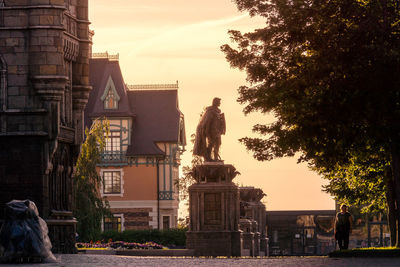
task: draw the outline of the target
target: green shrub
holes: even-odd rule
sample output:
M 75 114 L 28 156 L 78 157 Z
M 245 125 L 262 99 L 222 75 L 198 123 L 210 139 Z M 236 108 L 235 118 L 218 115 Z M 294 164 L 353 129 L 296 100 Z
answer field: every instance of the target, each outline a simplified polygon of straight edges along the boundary
M 111 239 L 114 241 L 121 241 L 122 233 L 121 233 L 117 231 L 105 231 L 107 232 L 103 232 L 100 237 L 100 240 L 103 240 L 107 242 L 110 238 Z
M 164 230 L 150 229 L 148 230 L 127 230 L 121 233 L 114 231 L 108 231 L 101 234 L 100 240 L 108 241 L 110 238 L 114 241 L 118 241 L 133 242 L 140 243 L 153 242 L 169 247 L 184 247 L 186 243 L 186 233 L 187 229 L 172 229 Z

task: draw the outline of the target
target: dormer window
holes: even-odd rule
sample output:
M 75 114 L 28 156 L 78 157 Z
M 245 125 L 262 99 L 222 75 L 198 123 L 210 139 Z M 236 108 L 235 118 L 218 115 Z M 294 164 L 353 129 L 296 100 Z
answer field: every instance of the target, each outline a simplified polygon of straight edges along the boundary
M 111 77 L 111 75 L 109 78 L 103 94 L 101 98 L 104 104 L 104 109 L 118 109 L 118 103 L 120 99 L 120 98 L 117 92 L 113 81 Z
M 104 101 L 104 109 L 117 109 L 118 107 L 118 102 L 114 94 L 111 90 L 109 90 L 107 95 Z

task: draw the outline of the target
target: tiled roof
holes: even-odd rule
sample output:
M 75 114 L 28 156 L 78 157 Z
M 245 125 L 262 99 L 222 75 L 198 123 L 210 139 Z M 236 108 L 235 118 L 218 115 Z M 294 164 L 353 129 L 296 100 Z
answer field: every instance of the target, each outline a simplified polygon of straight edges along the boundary
M 92 118 L 105 116 L 108 117 L 133 117 L 134 115 L 131 111 L 122 74 L 119 65 L 118 61 L 112 61 L 102 58 L 97 59 L 90 59 L 89 74 L 90 83 L 93 88 L 90 93 L 88 102 L 85 108 L 85 127 L 90 127 Z M 110 76 L 114 83 L 117 92 L 120 98 L 118 105 L 118 109 L 115 110 L 111 109 L 104 109 L 103 101 L 100 99 L 103 93 L 109 78 Z
M 90 61 L 90 83 L 93 88 L 90 94 L 88 103 L 85 109 L 85 126 L 90 127 L 92 118 L 105 116 L 109 118 L 116 117 L 134 117 L 131 138 L 131 144 L 128 148 L 126 156 L 164 155 L 164 152 L 157 147 L 156 142 L 179 142 L 180 119 L 182 115 L 178 107 L 177 84 L 170 88 L 164 88 L 153 89 L 155 85 L 139 86 L 142 88 L 132 88 L 128 89 L 124 82 L 118 61 L 110 60 L 107 58 L 92 58 Z M 104 109 L 104 105 L 100 98 L 104 92 L 107 82 L 111 75 L 117 92 L 120 98 L 117 110 L 110 110 Z
M 158 154 L 160 150 L 158 148 L 155 144 L 155 142 L 178 142 L 179 134 L 179 126 L 181 114 L 177 105 L 177 90 L 142 90 L 138 91 L 128 91 L 129 102 L 136 117 L 133 127 L 132 144 L 128 149 L 127 156 L 155 154 Z

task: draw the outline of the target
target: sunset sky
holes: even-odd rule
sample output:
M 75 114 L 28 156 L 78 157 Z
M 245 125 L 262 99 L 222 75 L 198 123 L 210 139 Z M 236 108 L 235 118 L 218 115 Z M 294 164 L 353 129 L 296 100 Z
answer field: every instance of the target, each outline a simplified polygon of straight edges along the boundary
M 334 202 L 329 195 L 321 191 L 322 178 L 307 169 L 306 164 L 296 164 L 296 158 L 279 159 L 269 162 L 257 162 L 237 140 L 242 137 L 255 135 L 250 131 L 255 123 L 270 123 L 274 119 L 271 115 L 253 114 L 246 116 L 242 113 L 243 106 L 237 103 L 237 88 L 246 83 L 246 74 L 231 68 L 220 50 L 220 46 L 230 42 L 227 31 L 231 29 L 247 31 L 265 26 L 265 20 L 261 18 L 250 18 L 247 14 L 239 12 L 232 0 L 112 0 L 89 0 L 89 18 L 91 22 L 91 29 L 95 31 L 93 48 L 93 52 L 108 52 L 112 54 L 119 53 L 119 60 L 125 82 L 131 84 L 172 83 L 179 81 L 179 106 L 185 117 L 188 145 L 181 165 L 190 165 L 191 155 L 190 135 L 194 133 L 199 119 L 199 115 L 205 106 L 211 105 L 212 98 L 217 96 L 222 99 L 221 109 L 225 114 L 227 125 L 227 133 L 222 138 L 221 156 L 227 164 L 233 164 L 241 174 L 235 181 L 242 185 L 260 187 L 268 195 L 264 200 L 268 210 L 334 209 Z

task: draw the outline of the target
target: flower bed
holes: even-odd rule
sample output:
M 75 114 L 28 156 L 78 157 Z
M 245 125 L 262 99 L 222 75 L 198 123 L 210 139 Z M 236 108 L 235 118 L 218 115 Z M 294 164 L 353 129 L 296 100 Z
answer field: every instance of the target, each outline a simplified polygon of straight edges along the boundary
M 153 242 L 140 243 L 130 242 L 117 241 L 105 243 L 98 241 L 96 242 L 84 243 L 78 242 L 77 241 L 76 246 L 78 250 L 91 249 L 163 249 L 163 246 Z

